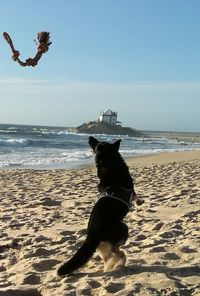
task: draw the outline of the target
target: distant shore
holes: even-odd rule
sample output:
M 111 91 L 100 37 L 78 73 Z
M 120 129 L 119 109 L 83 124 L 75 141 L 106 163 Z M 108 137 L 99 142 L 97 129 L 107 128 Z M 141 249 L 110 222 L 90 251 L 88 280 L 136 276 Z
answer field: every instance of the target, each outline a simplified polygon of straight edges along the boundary
M 153 137 L 165 137 L 169 139 L 173 139 L 178 141 L 180 142 L 182 141 L 196 143 L 194 142 L 199 143 L 200 141 L 200 133 L 196 132 L 197 133 L 191 132 L 181 132 L 163 131 L 140 131 L 145 135 L 147 135 Z
M 194 150 L 190 151 L 182 151 L 176 152 L 160 153 L 149 155 L 140 156 L 134 157 L 126 158 L 128 165 L 132 166 L 136 165 L 138 166 L 142 166 L 144 165 L 149 166 L 155 164 L 166 164 L 172 162 L 192 161 L 193 160 L 200 160 L 200 150 Z

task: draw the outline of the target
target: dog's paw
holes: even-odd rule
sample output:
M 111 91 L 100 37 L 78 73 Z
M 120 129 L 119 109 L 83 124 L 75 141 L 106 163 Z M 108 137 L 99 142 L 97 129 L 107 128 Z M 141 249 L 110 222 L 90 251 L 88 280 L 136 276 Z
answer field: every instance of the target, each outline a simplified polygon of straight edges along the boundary
M 126 262 L 126 257 L 124 253 L 125 252 L 120 251 L 120 257 L 119 254 L 115 254 L 105 263 L 104 268 L 104 272 L 109 272 L 124 266 Z

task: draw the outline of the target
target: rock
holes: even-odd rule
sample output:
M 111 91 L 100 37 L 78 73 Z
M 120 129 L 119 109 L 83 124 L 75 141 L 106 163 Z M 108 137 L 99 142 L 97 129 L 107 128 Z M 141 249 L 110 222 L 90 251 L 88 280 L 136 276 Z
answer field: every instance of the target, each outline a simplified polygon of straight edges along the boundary
M 133 137 L 139 137 L 144 135 L 132 128 L 128 127 L 123 127 L 119 125 L 111 125 L 103 122 L 97 121 L 91 121 L 87 123 L 84 123 L 81 125 L 75 128 L 69 130 L 71 131 L 79 133 L 96 134 L 101 134 L 120 135 L 127 135 Z

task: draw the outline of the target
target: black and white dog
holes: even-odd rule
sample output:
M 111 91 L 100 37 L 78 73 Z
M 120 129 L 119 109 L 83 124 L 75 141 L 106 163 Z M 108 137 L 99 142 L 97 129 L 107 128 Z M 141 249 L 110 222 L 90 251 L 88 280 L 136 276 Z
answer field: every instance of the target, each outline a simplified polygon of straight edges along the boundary
M 62 265 L 58 270 L 58 275 L 63 276 L 72 272 L 85 265 L 92 256 L 96 250 L 104 262 L 104 271 L 109 271 L 124 265 L 126 260 L 126 255 L 118 248 L 125 243 L 128 237 L 128 227 L 123 221 L 130 208 L 132 199 L 136 200 L 137 204 L 142 204 L 143 200 L 139 199 L 135 193 L 133 181 L 126 164 L 119 152 L 120 140 L 119 140 L 112 144 L 105 142 L 100 142 L 93 137 L 89 137 L 89 144 L 95 155 L 95 161 L 97 169 L 97 175 L 100 180 L 98 186 L 98 190 L 100 194 L 98 200 L 93 209 L 89 221 L 87 231 L 87 238 L 81 247 L 73 257 L 67 262 Z

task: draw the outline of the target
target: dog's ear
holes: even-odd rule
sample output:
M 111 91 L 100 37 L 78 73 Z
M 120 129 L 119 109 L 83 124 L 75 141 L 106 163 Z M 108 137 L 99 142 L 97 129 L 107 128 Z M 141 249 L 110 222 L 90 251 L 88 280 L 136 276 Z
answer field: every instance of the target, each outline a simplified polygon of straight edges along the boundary
M 116 150 L 118 151 L 120 146 L 121 139 L 120 139 L 115 142 L 113 144 Z
M 88 138 L 88 142 L 89 144 L 93 151 L 95 148 L 99 142 L 97 139 L 91 136 Z

